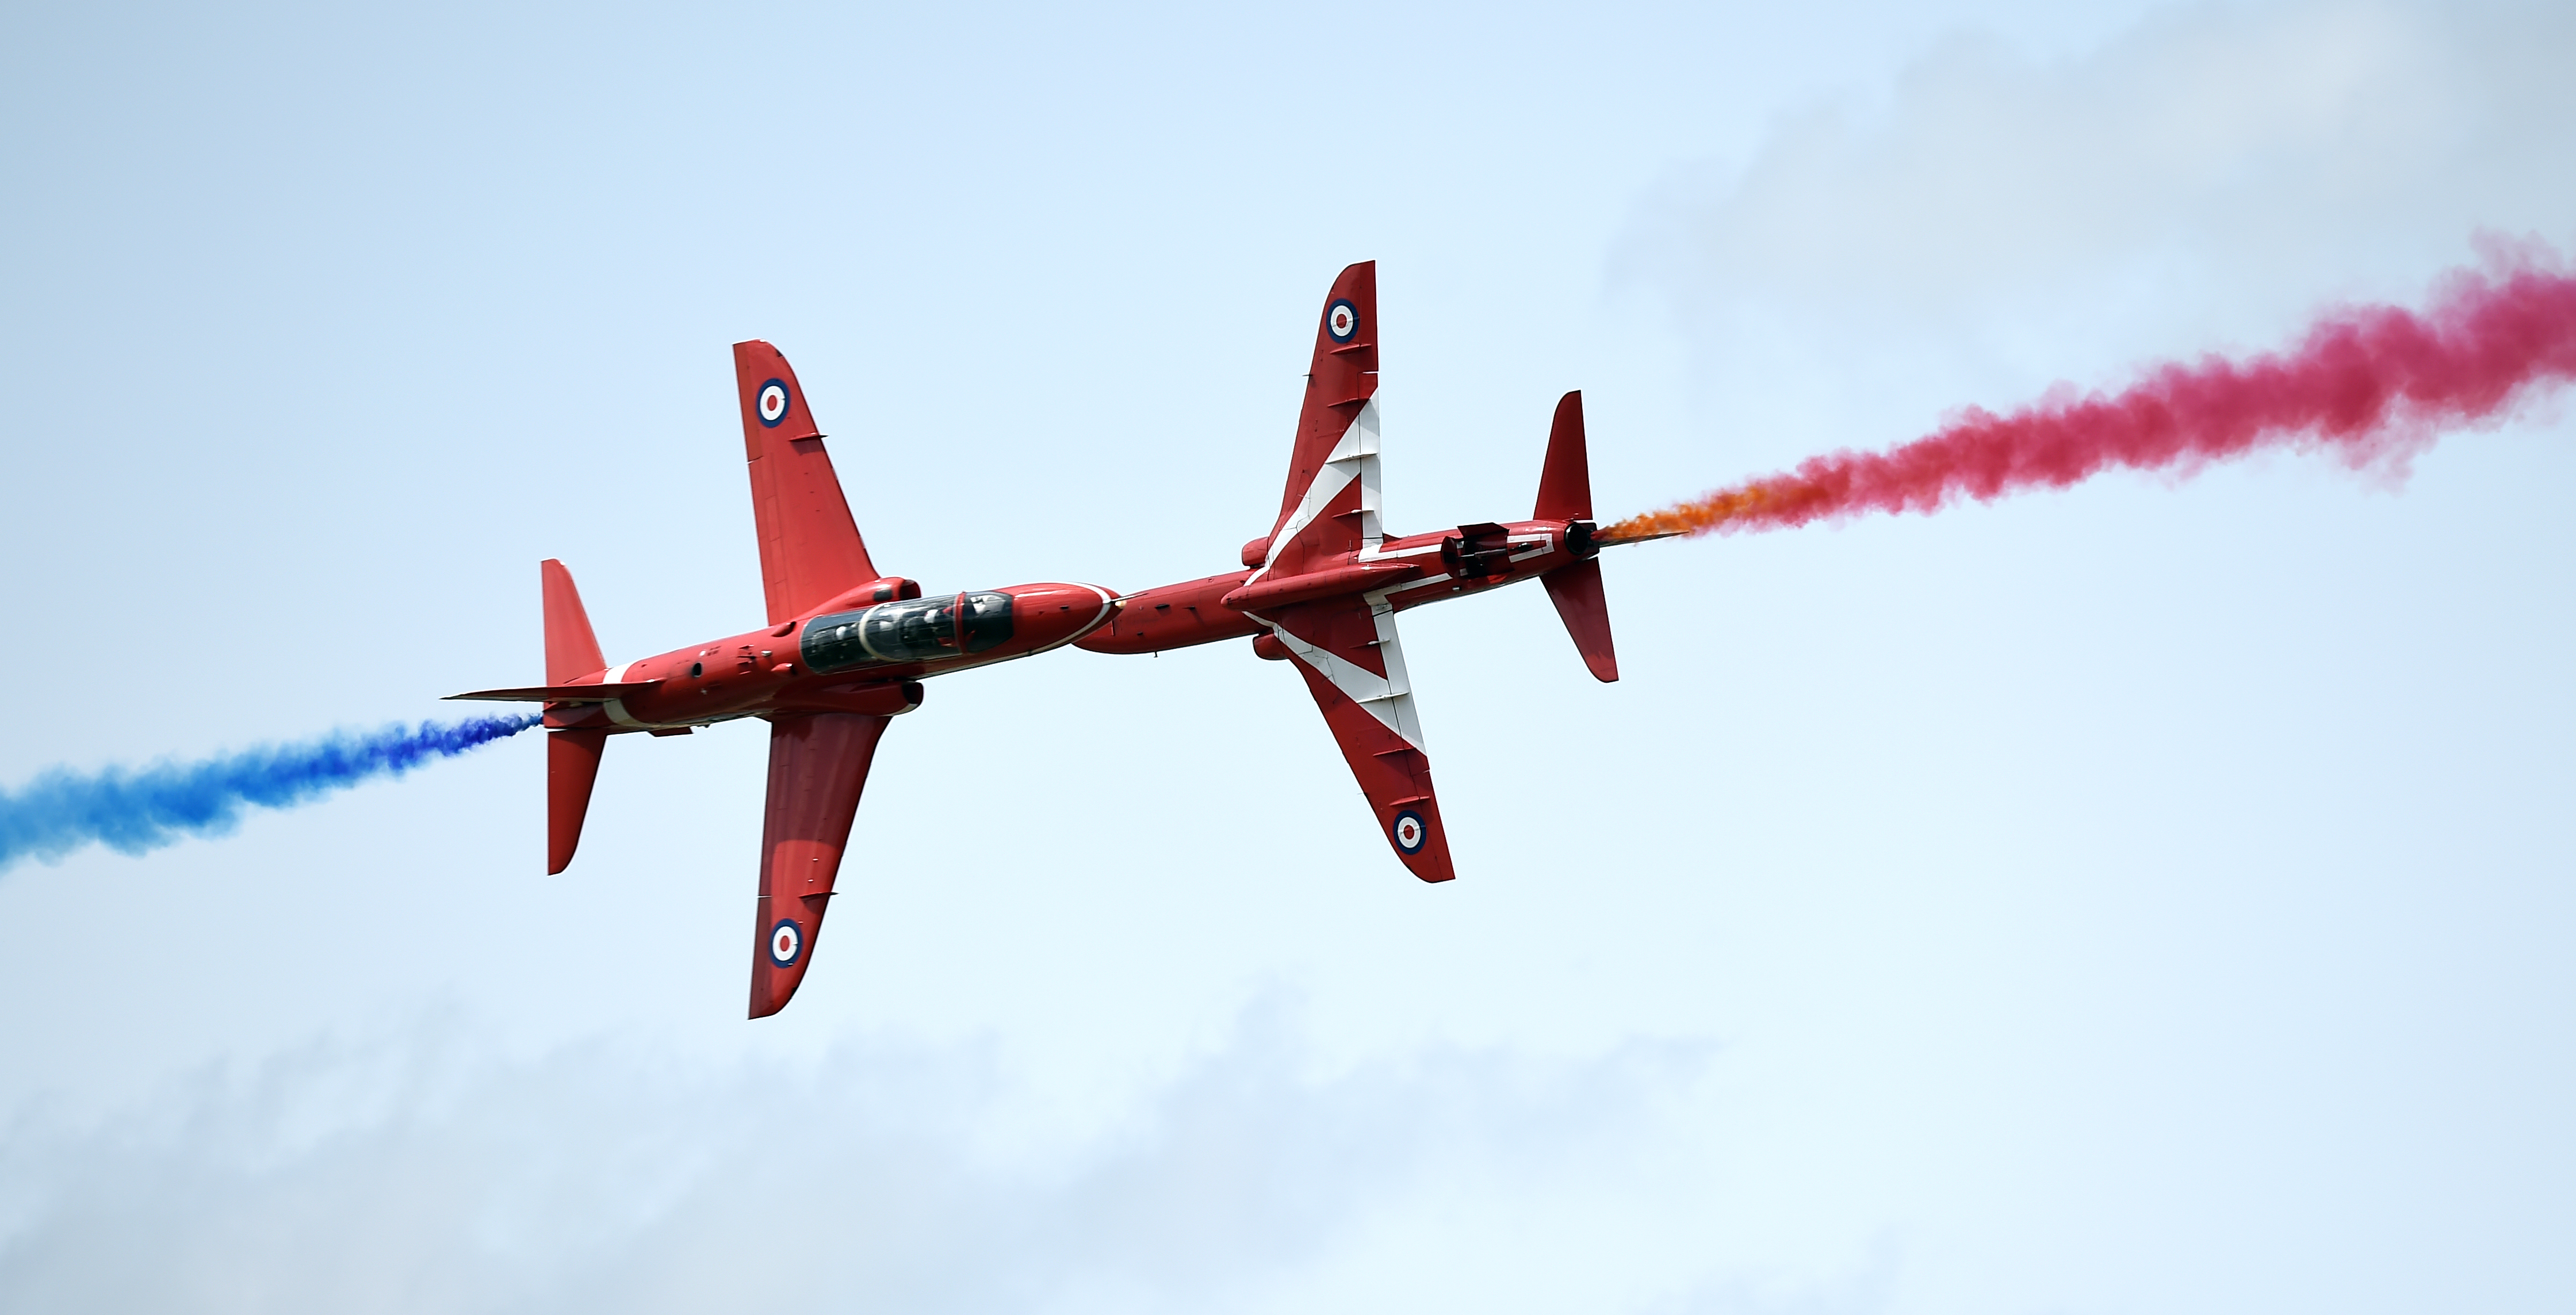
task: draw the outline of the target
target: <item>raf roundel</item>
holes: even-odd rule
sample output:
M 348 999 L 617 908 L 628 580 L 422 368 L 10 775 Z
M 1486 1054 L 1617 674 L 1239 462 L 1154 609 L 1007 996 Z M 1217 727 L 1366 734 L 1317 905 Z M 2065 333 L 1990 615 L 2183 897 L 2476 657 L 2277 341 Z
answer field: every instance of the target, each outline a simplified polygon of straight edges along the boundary
M 1397 813 L 1391 829 L 1392 838 L 1399 849 L 1407 855 L 1419 853 L 1427 840 L 1428 832 L 1427 825 L 1419 813 L 1409 809 Z
M 776 923 L 769 933 L 767 949 L 773 963 L 782 968 L 795 965 L 801 950 L 801 930 L 793 920 L 783 919 Z
M 771 379 L 763 384 L 756 395 L 756 411 L 763 426 L 774 428 L 784 420 L 789 410 L 789 392 L 783 380 Z
M 1345 299 L 1336 299 L 1328 309 L 1326 319 L 1327 332 L 1335 341 L 1347 343 L 1355 337 L 1359 327 L 1359 318 L 1353 303 Z

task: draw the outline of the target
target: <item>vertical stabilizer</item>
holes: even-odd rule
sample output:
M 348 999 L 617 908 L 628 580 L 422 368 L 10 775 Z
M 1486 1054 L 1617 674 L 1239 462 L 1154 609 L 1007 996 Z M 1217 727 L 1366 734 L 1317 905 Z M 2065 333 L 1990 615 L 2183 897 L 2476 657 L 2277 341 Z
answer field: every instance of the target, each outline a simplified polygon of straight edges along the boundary
M 1579 390 L 1565 394 L 1556 408 L 1532 519 L 1543 520 L 1588 520 L 1591 516 L 1591 495 L 1581 394 Z
M 559 560 L 549 559 L 541 563 L 546 684 L 559 686 L 604 670 L 606 664 L 570 573 Z

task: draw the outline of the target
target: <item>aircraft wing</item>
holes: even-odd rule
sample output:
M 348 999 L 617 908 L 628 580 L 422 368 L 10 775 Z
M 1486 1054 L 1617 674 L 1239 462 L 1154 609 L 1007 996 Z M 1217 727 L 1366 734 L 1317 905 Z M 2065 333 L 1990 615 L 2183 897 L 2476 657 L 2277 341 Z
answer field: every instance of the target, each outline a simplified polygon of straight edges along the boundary
M 844 713 L 781 715 L 772 719 L 767 798 L 756 911 L 756 943 L 751 981 L 749 1017 L 777 1014 L 791 999 L 808 968 L 875 750 L 890 717 Z
M 1422 733 L 1395 628 L 1394 609 L 1379 598 L 1329 600 L 1295 605 L 1263 618 L 1295 662 L 1398 858 L 1418 877 L 1427 882 L 1449 881 L 1455 875 L 1437 804 Z
M 1269 537 L 1266 558 L 1251 580 L 1307 573 L 1330 559 L 1379 544 L 1378 412 L 1372 399 L 1379 383 L 1374 262 L 1346 267 L 1333 284 L 1318 324 L 1291 463 L 1278 518 Z
M 879 577 L 854 522 L 818 428 L 792 369 L 776 347 L 751 339 L 733 346 L 769 622 L 779 623 L 819 607 L 838 594 Z

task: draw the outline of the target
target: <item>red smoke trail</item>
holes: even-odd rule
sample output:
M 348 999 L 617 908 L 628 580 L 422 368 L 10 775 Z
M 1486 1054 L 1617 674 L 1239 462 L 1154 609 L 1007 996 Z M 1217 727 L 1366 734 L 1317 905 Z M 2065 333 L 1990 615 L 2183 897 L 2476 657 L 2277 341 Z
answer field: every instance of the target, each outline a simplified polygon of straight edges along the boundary
M 2051 399 L 2002 416 L 1973 407 L 1930 436 L 1878 453 L 1838 452 L 1613 525 L 1603 532 L 1604 541 L 1782 528 L 1869 512 L 1932 512 L 1963 497 L 1985 500 L 2026 489 L 2067 487 L 2109 468 L 2188 470 L 2270 446 L 2329 450 L 2356 468 L 2397 462 L 2429 445 L 2439 429 L 2498 419 L 2542 386 L 2576 378 L 2576 280 L 2543 251 L 2528 249 L 2481 272 L 2455 271 L 2441 279 L 2431 305 L 2421 313 L 2394 306 L 2339 307 L 2320 318 L 2292 350 L 2234 362 L 2211 355 L 2194 364 L 2166 363 L 2120 394 Z

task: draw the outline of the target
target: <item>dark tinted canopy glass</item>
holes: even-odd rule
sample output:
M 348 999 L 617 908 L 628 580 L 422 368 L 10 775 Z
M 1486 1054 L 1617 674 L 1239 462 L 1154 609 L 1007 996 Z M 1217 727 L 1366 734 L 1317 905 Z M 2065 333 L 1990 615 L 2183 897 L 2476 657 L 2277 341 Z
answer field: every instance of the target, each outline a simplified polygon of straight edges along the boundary
M 987 651 L 1007 641 L 1012 635 L 1011 597 L 1000 592 L 979 592 L 878 604 L 862 611 L 817 617 L 805 627 L 799 646 L 808 670 L 827 672 L 867 665 L 938 661 Z

